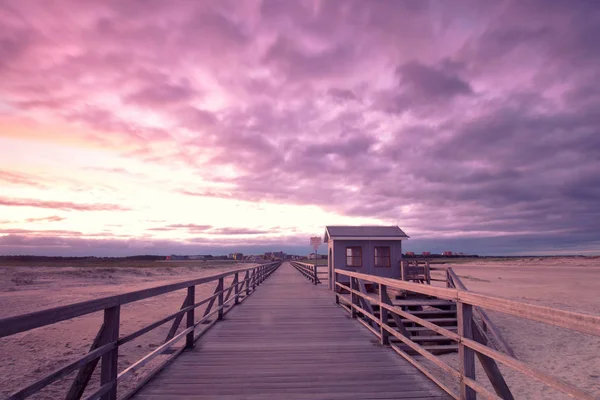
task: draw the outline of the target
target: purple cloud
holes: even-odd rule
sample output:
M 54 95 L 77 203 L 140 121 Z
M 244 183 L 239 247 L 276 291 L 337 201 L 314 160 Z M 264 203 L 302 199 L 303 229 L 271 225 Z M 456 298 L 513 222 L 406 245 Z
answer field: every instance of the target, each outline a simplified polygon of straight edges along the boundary
M 175 192 L 183 196 L 204 196 L 316 206 L 336 215 L 379 218 L 383 223 L 399 223 L 416 240 L 454 235 L 473 246 L 497 235 L 504 235 L 502 251 L 556 243 L 597 245 L 600 154 L 600 90 L 594 84 L 600 74 L 599 7 L 583 2 L 510 2 L 503 4 L 462 1 L 455 4 L 420 2 L 321 2 L 318 7 L 302 2 L 187 2 L 175 5 L 151 2 L 68 3 L 69 21 L 59 24 L 47 15 L 59 14 L 61 5 L 48 5 L 48 14 L 35 14 L 36 3 L 8 1 L 9 12 L 0 15 L 0 72 L 2 99 L 15 117 L 32 118 L 48 113 L 61 122 L 94 128 L 90 138 L 104 149 L 140 163 L 170 169 L 175 166 L 203 179 L 202 186 L 173 181 Z M 94 205 L 2 198 L 0 204 L 72 210 L 122 210 L 117 204 Z M 171 224 L 150 229 L 226 235 L 262 235 L 262 228 L 225 228 Z M 10 184 L 36 186 L 45 182 L 4 168 L 0 179 Z M 227 185 L 224 192 L 206 188 L 206 182 Z M 110 169 L 113 173 L 127 174 L 126 170 Z M 477 243 L 472 234 L 487 239 Z

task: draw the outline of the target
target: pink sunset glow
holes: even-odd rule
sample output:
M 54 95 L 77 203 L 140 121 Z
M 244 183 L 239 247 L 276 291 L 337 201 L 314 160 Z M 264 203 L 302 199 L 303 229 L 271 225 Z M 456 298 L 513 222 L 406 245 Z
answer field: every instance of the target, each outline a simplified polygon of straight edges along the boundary
M 322 233 L 324 224 L 397 224 L 411 236 L 407 249 L 507 254 L 530 252 L 583 253 L 600 251 L 600 191 L 600 92 L 596 86 L 600 72 L 600 9 L 594 4 L 564 2 L 310 1 L 217 1 L 213 2 L 121 1 L 32 1 L 3 1 L 0 13 L 0 254 L 125 255 L 144 253 L 207 252 L 240 248 L 308 248 L 308 236 Z

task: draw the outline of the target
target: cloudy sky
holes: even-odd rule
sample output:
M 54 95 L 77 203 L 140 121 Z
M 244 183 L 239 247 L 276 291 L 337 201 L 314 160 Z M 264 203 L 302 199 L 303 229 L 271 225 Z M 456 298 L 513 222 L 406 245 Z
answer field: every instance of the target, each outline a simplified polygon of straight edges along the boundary
M 0 254 L 63 254 L 118 255 L 280 250 L 308 253 L 308 238 L 330 224 L 398 224 L 410 237 L 405 250 L 451 250 L 483 254 L 600 253 L 600 9 L 595 2 L 571 1 L 201 1 L 14 1 L 0 1 Z

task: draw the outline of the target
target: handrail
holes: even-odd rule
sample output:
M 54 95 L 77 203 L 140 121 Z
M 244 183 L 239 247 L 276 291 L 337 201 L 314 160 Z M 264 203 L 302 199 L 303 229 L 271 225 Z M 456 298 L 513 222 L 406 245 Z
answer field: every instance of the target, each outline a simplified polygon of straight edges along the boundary
M 291 261 L 290 263 L 309 280 L 316 285 L 321 283 L 318 274 L 318 267 L 313 264 L 306 263 L 295 261 Z
M 505 353 L 516 359 L 516 355 L 511 347 L 504 339 L 496 326 L 483 309 L 479 307 L 475 307 L 474 312 L 480 319 L 482 323 L 477 323 L 479 329 L 482 333 L 484 335 L 491 333 L 494 339 L 493 343 L 502 349 L 495 348 L 497 350 L 501 350 Z M 453 287 L 461 290 L 468 291 L 466 286 L 452 268 L 449 266 L 446 270 L 447 278 L 447 284 Z
M 343 270 L 335 269 L 335 285 L 351 294 L 351 300 L 344 299 L 336 292 L 336 302 L 346 302 L 353 318 L 357 317 L 358 313 L 379 325 L 379 332 L 360 319 L 358 320 L 378 337 L 384 345 L 389 344 L 399 354 L 423 372 L 455 399 L 475 399 L 475 391 L 489 398 L 513 399 L 495 363 L 497 361 L 516 371 L 534 378 L 547 385 L 576 399 L 593 400 L 594 396 L 576 387 L 512 357 L 488 347 L 474 328 L 473 307 L 487 308 L 515 316 L 549 324 L 600 337 L 600 316 L 579 313 L 519 302 L 453 288 L 440 288 Z M 406 311 L 386 300 L 388 287 L 432 296 L 457 302 L 458 333 L 433 324 Z M 458 343 L 460 370 L 456 370 L 409 338 L 388 325 L 387 320 L 388 311 L 434 331 Z M 394 337 L 441 368 L 445 373 L 456 377 L 460 383 L 461 395 L 456 394 L 440 381 L 422 364 L 397 346 L 389 343 L 389 335 Z M 481 361 L 497 394 L 490 392 L 475 381 L 475 354 Z M 359 290 L 359 280 L 375 283 L 379 286 L 379 299 Z M 360 306 L 358 298 L 380 307 L 380 315 L 376 316 Z M 350 287 L 337 280 L 338 275 L 350 277 Z
M 175 356 L 185 349 L 193 348 L 194 344 L 204 333 L 234 307 L 224 310 L 232 301 L 235 306 L 244 300 L 268 277 L 280 266 L 282 262 L 272 262 L 256 266 L 231 271 L 202 278 L 169 284 L 48 309 L 21 315 L 0 319 L 0 338 L 103 310 L 104 314 L 104 321 L 88 353 L 13 393 L 8 399 L 22 399 L 35 393 L 57 380 L 78 369 L 80 369 L 66 397 L 68 399 L 79 399 L 83 394 L 98 362 L 101 357 L 100 388 L 87 399 L 116 400 L 118 382 L 173 346 L 177 342 L 185 337 L 186 344 L 151 372 L 150 376 L 154 375 Z M 179 311 L 125 336 L 119 338 L 120 312 L 121 305 L 179 290 L 187 288 L 187 294 Z M 168 335 L 163 344 L 118 374 L 117 369 L 118 347 L 166 323 L 174 320 Z M 197 285 L 215 281 L 219 282 L 212 295 L 198 302 L 195 301 L 195 290 Z M 201 320 L 195 321 L 194 311 L 198 306 L 208 303 Z M 195 335 L 195 327 L 206 322 L 216 313 L 218 317 Z M 126 394 L 125 398 L 129 398 L 148 380 L 145 379 Z M 175 335 L 185 314 L 186 318 L 186 329 Z M 232 284 L 224 288 L 224 278 L 233 276 Z M 241 273 L 245 274 L 242 280 L 238 277 Z

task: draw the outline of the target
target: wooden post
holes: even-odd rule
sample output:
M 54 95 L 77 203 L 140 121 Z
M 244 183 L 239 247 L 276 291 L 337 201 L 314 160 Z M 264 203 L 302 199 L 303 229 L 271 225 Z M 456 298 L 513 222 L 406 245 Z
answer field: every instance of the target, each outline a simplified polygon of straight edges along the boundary
M 192 310 L 187 311 L 186 320 L 186 328 L 193 328 L 186 336 L 186 348 L 190 349 L 194 347 L 194 331 L 193 327 L 195 322 L 195 317 L 194 308 L 190 309 Z M 187 288 L 187 295 L 188 299 L 187 304 L 191 306 L 191 305 L 195 304 L 195 286 L 191 286 Z
M 250 292 L 250 283 L 251 285 L 250 278 L 250 272 L 248 269 L 245 274 L 245 278 L 244 279 L 246 282 L 246 297 L 249 296 Z
M 406 261 L 400 261 L 400 265 L 401 275 L 400 273 L 401 280 L 405 281 L 407 279 L 405 278 L 406 272 Z
M 223 316 L 223 303 L 224 303 L 223 299 L 224 293 L 223 294 L 224 284 L 224 278 L 220 278 L 219 281 L 218 285 L 219 289 L 218 300 L 218 320 L 222 320 Z
M 101 400 L 117 400 L 117 382 L 116 382 L 118 371 L 118 347 L 115 348 L 102 356 L 101 367 L 101 375 L 100 382 L 101 386 L 109 383 L 113 383 L 112 388 L 107 392 L 101 396 Z M 119 338 L 120 306 L 115 306 L 104 310 L 104 328 L 106 331 L 106 343 L 116 342 Z
M 238 273 L 235 273 L 233 282 L 235 286 L 234 292 L 235 298 L 234 303 L 235 305 L 239 304 L 239 291 L 240 293 L 239 286 L 239 278 Z
M 318 283 L 318 271 L 317 260 L 315 260 L 314 273 L 314 285 L 317 285 Z
M 467 347 L 461 342 L 459 345 L 459 360 L 461 376 L 460 389 L 460 400 L 476 400 L 476 392 L 464 383 L 463 377 L 466 377 L 475 380 L 475 351 Z M 472 326 L 473 314 L 473 305 L 457 302 L 458 333 L 461 338 L 474 339 Z
M 389 345 L 389 332 L 384 328 L 384 324 L 388 324 L 388 312 L 386 308 L 380 306 L 380 325 L 381 345 Z M 379 300 L 381 303 L 385 303 L 387 298 L 387 285 L 379 284 Z
M 351 293 L 351 318 L 356 318 L 357 316 L 355 306 L 358 305 L 358 296 L 352 292 Z M 350 288 L 354 290 L 358 290 L 358 285 L 355 278 L 351 277 L 350 280 Z

